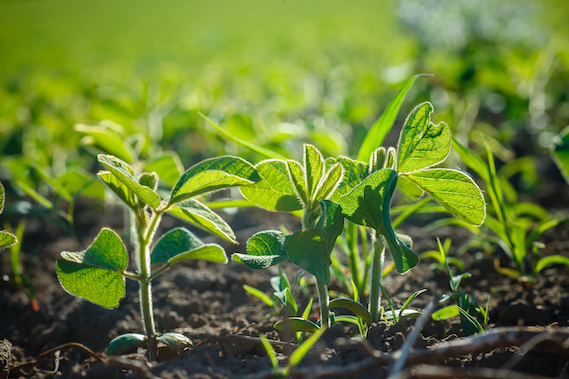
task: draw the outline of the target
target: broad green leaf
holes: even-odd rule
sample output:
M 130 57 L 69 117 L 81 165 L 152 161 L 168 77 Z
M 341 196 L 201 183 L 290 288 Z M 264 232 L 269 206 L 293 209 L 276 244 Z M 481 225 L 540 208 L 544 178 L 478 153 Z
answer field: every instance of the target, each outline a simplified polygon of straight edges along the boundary
M 569 183 L 569 126 L 560 133 L 559 139 L 552 148 L 552 155 L 554 160 L 566 181 Z
M 241 158 L 232 156 L 223 156 L 204 160 L 189 168 L 180 178 L 172 190 L 169 204 L 174 204 L 191 197 L 225 188 L 239 186 L 244 186 L 252 184 L 259 181 L 260 179 L 253 165 Z
M 373 322 L 371 315 L 367 309 L 360 303 L 348 298 L 337 298 L 329 302 L 329 307 L 332 308 L 336 307 L 346 309 L 352 312 L 362 319 L 365 323 L 369 325 Z
M 317 188 L 324 174 L 325 167 L 324 160 L 321 153 L 312 145 L 308 144 L 304 144 L 304 163 L 306 178 L 306 185 L 308 193 L 310 199 L 314 200 L 314 195 L 316 194 Z
M 210 209 L 195 199 L 190 198 L 176 204 L 168 208 L 167 212 L 179 218 L 230 242 L 237 243 L 234 233 L 230 226 L 218 215 Z
M 182 227 L 171 230 L 159 239 L 151 253 L 151 264 L 172 264 L 181 260 L 188 259 L 198 259 L 222 263 L 227 263 L 227 259 L 224 249 L 220 246 L 216 244 L 205 244 L 197 237 L 185 228 Z
M 387 219 L 383 230 L 379 232 L 384 236 L 389 248 L 389 250 L 393 258 L 396 268 L 399 273 L 403 273 L 417 265 L 419 259 L 417 255 L 412 251 L 410 242 L 413 242 L 408 238 L 402 238 L 402 235 L 395 233 L 389 219 Z
M 319 280 L 325 284 L 328 284 L 330 279 L 329 267 L 331 264 L 330 254 L 326 245 L 319 234 L 314 228 L 309 230 L 295 232 L 289 239 L 286 246 L 287 253 L 292 262 L 315 276 Z
M 558 255 L 553 255 L 551 256 L 545 257 L 538 260 L 536 263 L 533 271 L 534 275 L 538 273 L 543 270 L 546 266 L 554 264 L 558 264 L 562 265 L 569 266 L 569 257 Z
M 455 150 L 458 154 L 462 161 L 480 177 L 484 182 L 489 183 L 489 171 L 488 167 L 484 161 L 475 153 L 470 149 L 459 142 L 453 137 L 453 146 Z
M 263 208 L 274 211 L 278 211 L 291 212 L 302 209 L 302 205 L 298 199 L 297 194 L 289 175 L 286 162 L 281 160 L 274 159 L 263 161 L 256 165 L 255 167 L 262 180 L 251 185 L 240 188 L 243 196 L 253 203 Z
M 0 230 L 0 248 L 8 247 L 17 243 L 18 241 L 15 235 L 4 230 Z
M 452 214 L 462 220 L 474 225 L 481 225 L 484 221 L 486 210 L 486 204 L 484 198 L 480 189 L 472 179 L 464 173 L 457 170 L 447 169 L 427 169 L 405 174 L 407 179 L 429 194 L 434 199 L 448 210 Z
M 97 173 L 97 174 L 100 179 L 129 207 L 134 210 L 138 209 L 137 208 L 137 200 L 136 196 L 133 192 L 129 190 L 127 186 L 111 173 L 107 171 L 101 171 Z
M 105 194 L 105 187 L 91 174 L 80 168 L 72 168 L 56 179 L 73 197 L 84 196 L 102 200 L 104 200 Z
M 432 313 L 432 319 L 436 321 L 449 319 L 460 315 L 459 307 L 456 305 L 451 305 L 444 307 Z
M 382 145 L 385 138 L 391 129 L 395 121 L 404 99 L 409 90 L 417 78 L 428 75 L 419 74 L 411 77 L 388 105 L 383 113 L 377 121 L 372 125 L 365 138 L 359 150 L 357 159 L 361 161 L 368 159 L 372 152 L 374 150 Z
M 173 332 L 168 332 L 160 335 L 156 338 L 158 342 L 162 343 L 175 350 L 181 351 L 189 347 L 193 346 L 193 343 L 190 338 L 182 334 Z
M 123 298 L 125 293 L 125 286 L 123 273 L 127 266 L 128 256 L 125 246 L 119 236 L 113 231 L 107 228 L 103 228 L 92 244 L 86 250 L 79 252 L 61 252 L 61 258 L 56 262 L 58 279 L 65 290 L 70 293 L 107 308 L 116 308 L 119 304 L 119 300 Z
M 330 158 L 326 160 L 327 167 L 332 167 L 335 163 L 340 163 L 343 168 L 343 177 L 336 190 L 332 194 L 330 200 L 337 201 L 344 195 L 351 191 L 354 187 L 365 179 L 369 174 L 369 168 L 368 164 L 345 157 L 339 157 L 337 158 Z
M 161 200 L 159 195 L 152 189 L 146 186 L 141 185 L 133 176 L 133 170 L 127 163 L 113 156 L 100 154 L 98 157 L 99 162 L 131 191 L 143 202 L 156 210 L 160 205 Z
M 314 196 L 313 199 L 315 201 L 326 199 L 332 194 L 337 187 L 341 181 L 343 174 L 343 169 L 341 164 L 336 164 L 329 169 L 321 180 Z
M 329 254 L 331 254 L 332 251 L 336 242 L 337 237 L 343 232 L 344 218 L 339 205 L 329 200 L 324 200 L 320 202 L 322 210 L 322 214 L 316 226 L 316 230 L 320 235 Z
M 290 178 L 298 195 L 299 198 L 305 205 L 309 203 L 309 199 L 306 185 L 306 174 L 304 169 L 301 164 L 295 161 L 291 160 L 286 161 L 289 172 Z
M 416 171 L 436 165 L 444 161 L 450 152 L 451 144 L 451 135 L 450 130 L 446 124 L 442 123 L 435 125 L 431 122 L 430 118 L 433 108 L 430 103 L 426 102 L 417 106 L 409 115 L 401 132 L 398 144 L 398 160 L 397 169 L 399 173 L 406 173 Z
M 352 189 L 349 193 L 340 198 L 339 203 L 342 209 L 342 212 L 347 219 L 357 224 L 370 227 L 375 230 L 379 230 L 383 228 L 384 220 L 384 202 L 387 191 L 392 191 L 396 182 L 397 176 L 395 171 L 390 169 L 383 169 L 374 173 Z M 387 207 L 390 207 L 388 202 Z
M 420 199 L 424 195 L 424 191 L 408 179 L 406 175 L 401 175 L 398 179 L 397 188 L 405 195 L 411 199 L 416 200 Z
M 161 180 L 170 187 L 174 187 L 183 172 L 183 167 L 178 154 L 172 151 L 164 152 L 159 156 L 145 163 L 144 171 L 149 172 L 156 172 Z
M 246 147 L 252 151 L 262 155 L 268 158 L 285 159 L 287 158 L 276 152 L 261 146 L 243 140 L 239 138 L 228 132 L 216 124 L 209 118 L 200 112 L 197 113 L 203 118 L 221 133 L 224 137 L 237 143 L 242 146 Z
M 245 264 L 249 267 L 255 269 L 264 269 L 282 262 L 288 258 L 286 247 L 287 238 L 280 231 L 263 231 L 253 235 L 247 242 L 247 254 L 235 253 L 232 257 L 234 261 Z
M 97 147 L 104 152 L 117 157 L 122 160 L 129 162 L 133 162 L 134 152 L 128 145 L 123 142 L 124 138 L 120 136 L 115 132 L 104 126 L 90 126 L 81 124 L 77 124 L 74 128 L 78 132 L 86 134 L 88 137 L 81 140 L 83 144 Z
M 114 338 L 109 344 L 106 351 L 106 355 L 120 355 L 130 353 L 134 351 L 139 347 L 145 346 L 147 342 L 146 336 L 141 334 L 135 333 L 126 333 Z
M 282 331 L 305 332 L 315 332 L 321 329 L 320 327 L 312 321 L 298 317 L 291 317 L 275 323 L 274 328 L 277 330 Z

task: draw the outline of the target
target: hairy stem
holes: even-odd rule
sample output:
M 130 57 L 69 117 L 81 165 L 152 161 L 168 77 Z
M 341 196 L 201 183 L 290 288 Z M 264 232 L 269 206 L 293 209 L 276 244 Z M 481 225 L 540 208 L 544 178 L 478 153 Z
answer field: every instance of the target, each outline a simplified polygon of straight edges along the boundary
M 326 329 L 330 327 L 330 320 L 329 301 L 329 297 L 328 288 L 326 284 L 319 280 L 320 279 L 315 278 L 316 285 L 320 307 L 321 325 L 322 329 Z
M 370 283 L 371 282 L 369 305 L 369 310 L 373 320 L 375 322 L 379 321 L 380 317 L 380 313 L 381 289 L 381 285 L 385 254 L 385 247 L 383 243 L 381 235 L 377 231 L 372 234 L 373 248 L 373 252 Z

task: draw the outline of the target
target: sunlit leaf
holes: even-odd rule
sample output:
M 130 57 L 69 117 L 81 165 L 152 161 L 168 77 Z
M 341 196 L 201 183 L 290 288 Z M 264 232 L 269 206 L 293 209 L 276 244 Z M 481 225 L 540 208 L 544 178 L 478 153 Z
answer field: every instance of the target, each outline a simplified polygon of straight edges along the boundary
M 183 167 L 179 157 L 175 152 L 164 152 L 159 156 L 146 162 L 145 164 L 144 171 L 149 172 L 156 172 L 161 180 L 170 187 L 174 187 L 177 181 L 183 173 Z
M 319 183 L 324 174 L 325 165 L 324 160 L 321 154 L 314 146 L 309 144 L 304 144 L 304 163 L 306 178 L 306 185 L 308 194 L 310 199 L 314 199 L 317 189 Z
M 179 261 L 189 259 L 198 259 L 221 263 L 227 263 L 227 258 L 224 249 L 220 246 L 216 244 L 205 244 L 197 237 L 187 229 L 180 227 L 171 230 L 160 238 L 151 253 L 151 264 L 172 264 Z
M 61 252 L 61 258 L 56 262 L 58 279 L 65 290 L 71 294 L 81 297 L 94 303 L 107 308 L 116 308 L 119 304 L 119 300 L 123 298 L 125 293 L 125 286 L 123 273 L 127 266 L 128 256 L 125 246 L 119 236 L 111 229 L 103 228 L 92 244 L 86 250 L 78 252 Z
M 280 231 L 262 231 L 252 236 L 247 242 L 247 254 L 237 253 L 232 256 L 233 260 L 239 263 L 244 263 L 249 267 L 255 269 L 264 269 L 284 261 L 288 258 L 286 247 L 287 238 Z

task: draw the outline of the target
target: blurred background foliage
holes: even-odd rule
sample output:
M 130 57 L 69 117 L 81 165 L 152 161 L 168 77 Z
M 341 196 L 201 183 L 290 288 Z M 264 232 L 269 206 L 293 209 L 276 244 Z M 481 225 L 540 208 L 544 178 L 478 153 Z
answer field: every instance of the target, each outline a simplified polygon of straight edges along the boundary
M 506 163 L 522 155 L 545 154 L 569 120 L 569 2 L 562 0 L 529 1 L 454 0 L 346 1 L 256 0 L 166 1 L 0 0 L 0 180 L 25 183 L 23 187 L 41 192 L 45 177 L 62 178 L 78 166 L 92 173 L 97 171 L 95 153 L 109 150 L 109 138 L 124 142 L 120 152 L 129 161 L 155 162 L 175 151 L 174 161 L 186 168 L 201 159 L 230 152 L 257 162 L 261 157 L 225 140 L 197 114 L 203 112 L 237 137 L 269 148 L 287 156 L 300 157 L 302 142 L 312 142 L 327 155 L 355 155 L 366 133 L 405 80 L 417 73 L 428 73 L 434 76 L 419 79 L 409 94 L 403 115 L 418 101 L 430 100 L 435 106 L 435 120 L 448 122 L 458 139 L 483 152 L 483 135 L 496 157 Z

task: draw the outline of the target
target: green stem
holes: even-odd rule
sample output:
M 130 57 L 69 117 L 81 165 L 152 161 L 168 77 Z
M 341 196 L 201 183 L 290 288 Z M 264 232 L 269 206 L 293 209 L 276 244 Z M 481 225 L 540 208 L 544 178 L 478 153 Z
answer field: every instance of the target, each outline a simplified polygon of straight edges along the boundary
M 161 217 L 161 213 L 153 213 L 149 224 L 147 220 L 145 210 L 141 210 L 136 216 L 137 252 L 139 267 L 139 283 L 140 287 L 139 291 L 141 315 L 143 323 L 143 327 L 148 341 L 148 359 L 153 362 L 156 358 L 157 345 L 155 324 L 153 315 L 153 311 L 151 285 L 150 249 L 149 249 L 154 232 Z
M 315 278 L 316 285 L 320 307 L 321 325 L 322 329 L 326 329 L 330 327 L 330 322 L 329 299 L 329 295 L 327 285 L 321 281 L 319 279 Z
M 385 248 L 381 236 L 376 230 L 372 236 L 374 250 L 373 252 L 370 283 L 371 283 L 370 293 L 369 308 L 370 313 L 374 322 L 379 321 L 380 317 L 381 286 L 382 278 L 385 254 Z

